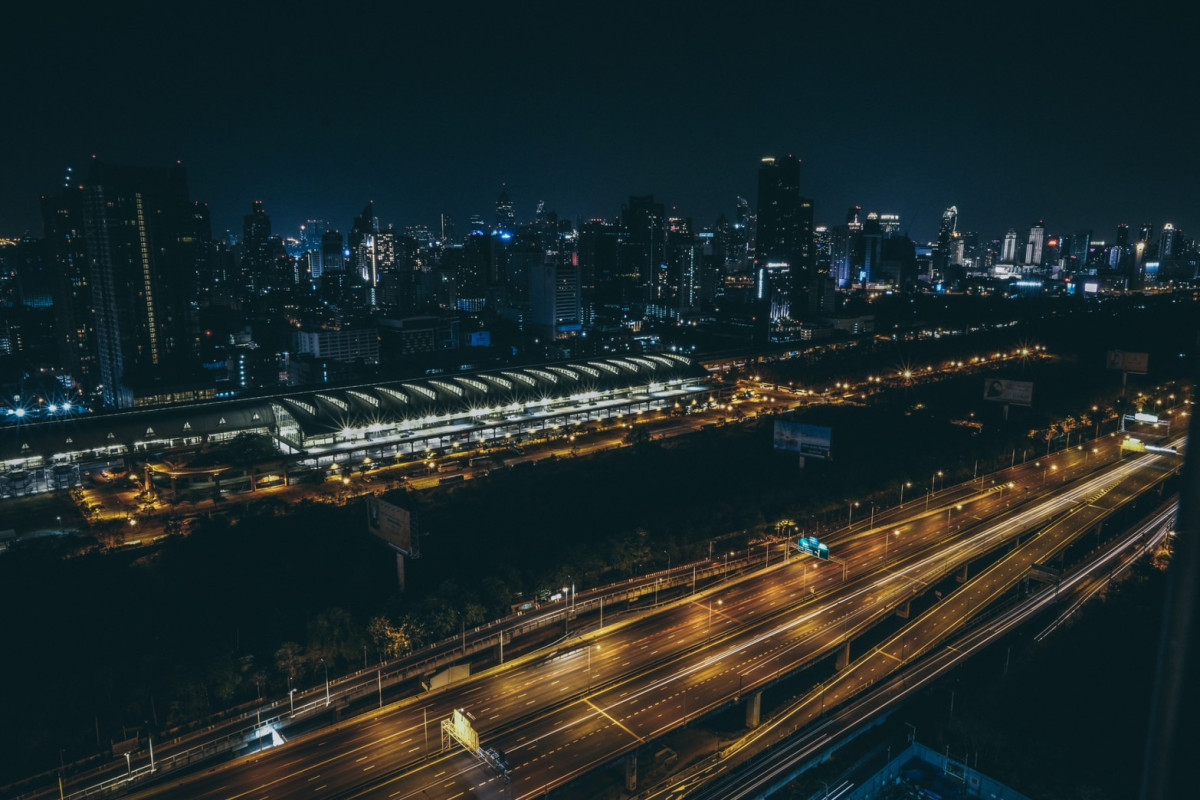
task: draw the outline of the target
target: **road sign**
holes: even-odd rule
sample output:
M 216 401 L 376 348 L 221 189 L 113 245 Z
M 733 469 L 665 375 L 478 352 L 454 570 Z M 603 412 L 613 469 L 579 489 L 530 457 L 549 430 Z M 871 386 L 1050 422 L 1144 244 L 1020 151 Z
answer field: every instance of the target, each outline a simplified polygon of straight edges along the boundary
M 821 559 L 828 560 L 830 559 L 829 547 L 814 537 L 800 537 L 797 545 L 799 550 Z

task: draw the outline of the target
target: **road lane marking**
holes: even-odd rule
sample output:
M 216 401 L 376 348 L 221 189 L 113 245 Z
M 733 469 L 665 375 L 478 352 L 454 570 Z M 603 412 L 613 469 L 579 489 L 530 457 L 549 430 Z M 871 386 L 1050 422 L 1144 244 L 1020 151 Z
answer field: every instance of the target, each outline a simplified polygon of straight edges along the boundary
M 620 728 L 636 739 L 644 744 L 647 740 L 637 734 L 607 712 L 594 704 L 590 699 L 585 698 L 585 702 L 597 712 L 610 720 L 616 726 Z

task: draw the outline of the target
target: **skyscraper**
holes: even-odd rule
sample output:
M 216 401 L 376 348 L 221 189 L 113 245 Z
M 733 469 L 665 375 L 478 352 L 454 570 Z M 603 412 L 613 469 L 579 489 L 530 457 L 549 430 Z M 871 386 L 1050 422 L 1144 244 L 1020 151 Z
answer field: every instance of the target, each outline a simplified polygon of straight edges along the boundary
M 84 194 L 84 224 L 95 316 L 99 373 L 106 405 L 125 408 L 134 405 L 133 384 L 162 377 L 169 364 L 174 368 L 186 363 L 192 349 L 189 309 L 195 272 L 195 235 L 191 229 L 193 208 L 187 197 L 186 175 L 180 164 L 168 171 L 137 167 L 113 167 L 94 160 Z
M 512 232 L 516 229 L 515 212 L 515 207 L 512 201 L 507 194 L 506 188 L 506 184 L 503 186 L 496 202 L 496 226 L 503 231 Z
M 529 272 L 530 282 L 529 294 L 532 323 L 545 335 L 553 339 L 569 336 L 580 331 L 582 327 L 579 268 L 572 263 L 553 258 L 547 258 L 540 264 L 532 267 Z
M 265 212 L 263 201 L 254 201 L 251 213 L 243 217 L 242 255 L 241 262 L 243 287 L 252 291 L 260 290 L 271 285 L 270 277 L 273 265 L 271 245 L 271 219 Z
M 653 195 L 630 196 L 627 206 L 622 207 L 621 219 L 624 235 L 621 250 L 622 273 L 633 280 L 645 299 L 657 300 L 657 291 L 662 286 L 656 286 L 656 278 L 664 261 L 665 209 L 663 204 L 656 202 Z
M 1017 260 L 1017 248 L 1018 234 L 1014 228 L 1010 228 L 1005 235 L 1003 242 L 1000 259 L 1000 263 L 1007 264 L 1015 264 Z
M 950 206 L 943 213 L 940 224 L 938 237 L 937 266 L 944 277 L 946 269 L 954 263 L 954 249 L 952 243 L 957 232 L 957 222 L 958 212 L 956 206 Z
M 800 160 L 790 155 L 781 158 L 763 157 L 758 174 L 758 205 L 755 248 L 756 298 L 764 307 L 780 309 L 790 307 L 790 316 L 807 314 L 815 276 L 812 263 L 812 203 L 800 194 Z
M 1164 226 L 1159 240 L 1158 255 L 1160 262 L 1165 262 L 1174 258 L 1176 254 L 1178 236 L 1177 231 L 1172 223 L 1168 222 Z
M 1028 266 L 1039 267 L 1042 265 L 1044 253 L 1045 231 L 1045 222 L 1039 221 L 1030 228 L 1026 246 L 1024 264 Z
M 47 263 L 54 276 L 54 300 L 55 332 L 59 362 L 74 379 L 90 389 L 98 382 L 95 331 L 90 273 L 85 242 L 83 211 L 83 189 L 77 186 L 65 188 L 60 194 L 42 198 L 42 204 Z

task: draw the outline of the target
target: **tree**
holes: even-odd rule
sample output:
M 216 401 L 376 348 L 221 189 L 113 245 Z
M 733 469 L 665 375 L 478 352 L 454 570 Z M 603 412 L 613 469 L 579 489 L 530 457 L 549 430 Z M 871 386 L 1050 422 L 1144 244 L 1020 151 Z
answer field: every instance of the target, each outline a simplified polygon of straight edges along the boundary
M 1059 434 L 1059 425 L 1056 423 L 1051 423 L 1042 435 L 1045 440 L 1047 445 L 1046 455 L 1049 456 L 1051 443 Z
M 289 689 L 294 686 L 295 682 L 304 671 L 305 661 L 301 645 L 295 642 L 288 641 L 283 643 L 276 652 L 275 659 L 277 669 L 285 675 Z
M 372 618 L 368 624 L 368 633 L 381 657 L 389 659 L 402 656 L 412 651 L 418 643 L 420 629 L 411 618 L 405 618 L 395 625 L 386 617 L 381 615 Z
M 634 423 L 626 437 L 626 442 L 632 446 L 635 450 L 641 451 L 645 450 L 651 441 L 651 435 L 649 429 L 644 426 Z
M 1060 430 L 1066 437 L 1066 447 L 1070 446 L 1070 434 L 1079 427 L 1079 422 L 1073 417 L 1069 416 L 1059 423 Z
M 361 653 L 363 640 L 358 627 L 349 612 L 341 608 L 334 607 L 321 612 L 310 621 L 308 629 L 309 637 L 308 651 L 310 660 L 324 658 L 327 663 L 346 663 L 356 659 Z

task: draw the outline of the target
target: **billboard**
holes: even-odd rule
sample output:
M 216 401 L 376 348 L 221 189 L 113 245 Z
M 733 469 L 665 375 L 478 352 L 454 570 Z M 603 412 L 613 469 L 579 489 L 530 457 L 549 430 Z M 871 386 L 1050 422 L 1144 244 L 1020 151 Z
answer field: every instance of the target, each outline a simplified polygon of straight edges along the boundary
M 372 495 L 367 498 L 368 532 L 380 538 L 396 549 L 407 555 L 414 556 L 419 555 L 414 551 L 412 529 L 412 516 L 408 509 Z
M 490 331 L 473 331 L 470 336 L 470 347 L 491 347 L 491 338 Z
M 1145 374 L 1148 370 L 1148 354 L 1122 351 L 1118 350 L 1110 350 L 1107 354 L 1107 368 L 1137 374 Z
M 821 459 L 831 459 L 831 428 L 784 420 L 775 420 L 773 444 L 774 449 L 787 452 L 796 452 L 803 456 Z
M 984 390 L 984 399 L 1016 405 L 1032 406 L 1033 382 L 1001 379 L 986 379 Z

